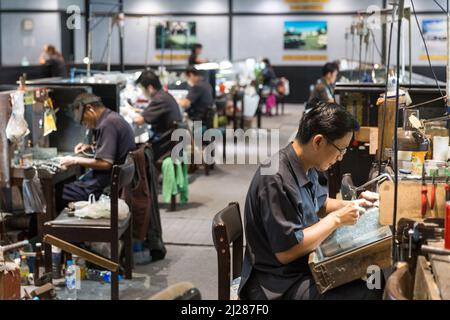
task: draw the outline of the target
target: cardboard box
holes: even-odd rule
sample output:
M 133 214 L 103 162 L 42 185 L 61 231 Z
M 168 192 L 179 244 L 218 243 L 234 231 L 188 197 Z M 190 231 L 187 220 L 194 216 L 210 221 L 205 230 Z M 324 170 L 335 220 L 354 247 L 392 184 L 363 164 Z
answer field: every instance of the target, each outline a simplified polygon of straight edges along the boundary
M 20 297 L 21 292 L 20 291 L 21 287 L 20 276 L 20 270 L 14 263 L 6 262 L 8 265 L 8 269 L 12 269 L 11 271 L 7 271 L 5 265 L 1 266 L 0 264 L 0 300 L 19 300 L 21 296 Z

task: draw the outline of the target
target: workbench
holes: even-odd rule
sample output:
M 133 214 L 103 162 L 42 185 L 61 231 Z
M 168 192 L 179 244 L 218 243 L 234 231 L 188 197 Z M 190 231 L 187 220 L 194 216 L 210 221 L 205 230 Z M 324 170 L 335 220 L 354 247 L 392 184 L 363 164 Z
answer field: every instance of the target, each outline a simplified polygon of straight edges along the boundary
M 56 191 L 55 187 L 59 184 L 67 181 L 74 180 L 81 175 L 81 167 L 74 166 L 64 170 L 60 170 L 54 173 L 48 171 L 43 169 L 37 169 L 39 179 L 40 179 L 47 206 L 46 207 L 46 212 L 41 213 L 37 213 L 38 237 L 41 239 L 43 235 L 43 224 L 55 218 L 58 214 L 56 211 Z M 11 185 L 21 187 L 26 175 L 30 170 L 35 170 L 32 168 L 11 168 Z
M 417 264 L 414 288 L 414 300 L 450 300 L 450 256 L 445 256 L 433 254 L 429 254 L 429 258 L 428 260 L 423 256 L 418 256 Z M 440 248 L 444 248 L 444 240 L 428 242 L 428 245 Z

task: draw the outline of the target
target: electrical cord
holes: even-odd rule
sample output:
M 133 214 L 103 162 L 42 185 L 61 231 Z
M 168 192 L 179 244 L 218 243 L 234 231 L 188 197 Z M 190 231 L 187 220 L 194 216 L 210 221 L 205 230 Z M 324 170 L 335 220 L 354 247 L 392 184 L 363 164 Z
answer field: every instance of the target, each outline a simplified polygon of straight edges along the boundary
M 415 108 L 428 104 L 441 100 L 445 100 L 447 99 L 447 95 L 440 97 L 430 100 L 420 103 L 413 105 L 402 107 L 402 109 L 411 109 Z
M 394 158 L 394 197 L 393 220 L 393 232 L 392 255 L 394 266 L 398 260 L 397 248 L 396 243 L 396 233 L 397 215 L 398 193 L 398 128 L 399 111 L 400 93 L 400 82 L 399 84 L 400 76 L 400 53 L 401 41 L 402 21 L 404 13 L 404 0 L 400 0 L 399 3 L 398 13 L 399 19 L 398 19 L 397 42 L 397 49 L 396 84 L 396 95 L 395 108 L 394 131 L 394 144 L 393 148 Z
M 433 0 L 438 7 L 444 12 L 442 13 L 447 13 L 447 10 L 444 9 L 437 1 L 438 0 Z
M 411 0 L 412 9 L 417 25 L 420 34 L 423 42 L 427 57 L 428 64 L 433 76 L 436 83 L 436 85 L 443 99 L 444 95 L 441 90 L 441 88 L 439 84 L 439 82 L 432 66 L 430 55 L 428 49 L 423 32 L 422 31 L 416 12 L 414 2 L 414 0 Z
M 380 56 L 381 57 L 382 57 L 382 53 L 380 49 L 379 48 L 378 43 L 377 45 L 376 39 L 374 33 L 372 29 L 369 29 L 371 34 L 372 34 L 373 44 L 377 52 Z
M 390 25 L 389 41 L 388 48 L 385 82 L 385 98 L 383 104 L 382 124 L 381 133 L 381 142 L 379 156 L 379 166 L 378 175 L 381 175 L 382 167 L 382 163 L 384 152 L 384 134 L 386 125 L 387 109 L 388 88 L 389 86 L 389 73 L 391 54 L 392 41 L 393 33 L 394 19 L 393 19 Z

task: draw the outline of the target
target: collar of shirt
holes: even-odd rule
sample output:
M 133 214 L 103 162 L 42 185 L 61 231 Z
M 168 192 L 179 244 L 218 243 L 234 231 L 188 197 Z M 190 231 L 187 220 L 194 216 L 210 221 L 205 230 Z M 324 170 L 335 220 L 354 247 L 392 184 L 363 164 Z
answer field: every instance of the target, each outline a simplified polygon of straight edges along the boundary
M 300 187 L 302 187 L 311 182 L 304 168 L 300 158 L 296 154 L 291 142 L 286 148 L 287 152 L 287 158 L 293 170 L 297 180 Z
M 94 129 L 99 129 L 99 128 L 106 118 L 108 114 L 112 112 L 110 109 L 106 108 L 105 109 L 98 120 L 96 124 L 96 128 Z

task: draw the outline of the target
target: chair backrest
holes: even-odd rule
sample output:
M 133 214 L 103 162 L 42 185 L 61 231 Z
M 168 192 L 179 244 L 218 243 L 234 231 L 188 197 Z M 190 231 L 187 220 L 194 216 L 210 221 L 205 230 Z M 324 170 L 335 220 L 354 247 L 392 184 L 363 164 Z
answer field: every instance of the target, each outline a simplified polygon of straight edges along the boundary
M 120 165 L 114 165 L 112 170 L 111 181 L 111 196 L 110 194 L 111 202 L 111 225 L 113 234 L 118 227 L 118 201 L 120 197 L 120 193 L 123 188 L 131 184 L 135 175 L 135 165 L 133 160 L 129 155 L 124 164 Z
M 412 299 L 412 289 L 413 283 L 412 276 L 410 272 L 407 264 L 405 264 L 400 266 L 391 274 L 386 283 L 383 295 L 383 300 L 408 300 Z
M 218 292 L 219 300 L 230 300 L 231 271 L 231 263 L 232 265 L 233 279 L 238 278 L 241 274 L 243 259 L 243 228 L 239 204 L 234 202 L 229 204 L 226 208 L 217 213 L 213 220 L 212 229 L 213 240 L 217 252 L 218 262 Z M 230 244 L 233 246 L 233 257 L 231 262 Z
M 171 156 L 172 149 L 180 142 L 178 141 L 173 141 L 172 139 L 172 135 L 174 131 L 182 127 L 182 125 L 181 124 L 177 122 L 173 122 L 171 128 L 162 134 L 157 142 L 152 144 L 154 151 L 154 155 L 155 161 L 162 160 L 170 156 Z

